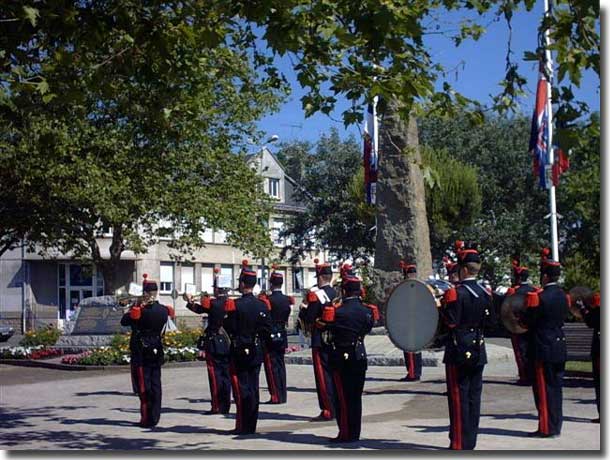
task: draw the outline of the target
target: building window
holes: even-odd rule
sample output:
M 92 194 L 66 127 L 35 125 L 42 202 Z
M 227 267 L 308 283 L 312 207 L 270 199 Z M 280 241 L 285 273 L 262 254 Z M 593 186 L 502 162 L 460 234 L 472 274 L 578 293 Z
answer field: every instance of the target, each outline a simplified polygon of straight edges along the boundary
M 303 276 L 303 269 L 300 267 L 296 267 L 296 266 L 292 268 L 293 280 L 293 292 L 297 292 L 304 289 Z
M 280 179 L 270 178 L 268 180 L 268 194 L 272 197 L 279 199 L 280 197 Z
M 83 299 L 95 296 L 99 296 L 103 295 L 104 289 L 104 283 L 102 274 L 91 266 L 72 263 L 58 263 L 58 318 L 68 320 L 72 319 L 79 304 Z
M 201 271 L 201 286 L 202 292 L 205 292 L 211 295 L 213 291 L 213 279 L 214 275 L 213 271 L 214 267 L 211 265 L 203 265 Z
M 171 293 L 173 289 L 174 283 L 174 264 L 171 262 L 162 262 L 160 265 L 160 293 Z
M 186 292 L 186 284 L 194 284 L 194 266 L 190 265 L 181 265 L 181 291 L 182 293 Z
M 236 281 L 234 277 L 234 267 L 230 265 L 222 265 L 221 268 L 220 274 L 224 279 L 224 277 L 228 277 L 231 281 L 231 286 L 234 287 L 236 286 Z
M 265 281 L 263 284 L 263 268 L 258 268 L 257 273 L 257 284 L 261 289 L 262 290 L 266 290 L 267 288 L 269 273 L 269 269 L 268 267 L 264 267 Z

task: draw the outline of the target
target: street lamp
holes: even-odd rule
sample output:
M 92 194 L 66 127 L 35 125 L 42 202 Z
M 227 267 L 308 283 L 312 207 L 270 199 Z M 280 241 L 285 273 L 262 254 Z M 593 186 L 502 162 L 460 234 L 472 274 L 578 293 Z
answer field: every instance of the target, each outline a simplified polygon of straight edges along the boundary
M 265 259 L 263 256 L 261 259 L 261 290 L 265 290 L 266 284 L 266 274 Z M 279 141 L 279 137 L 276 133 L 267 139 L 265 144 L 273 143 Z M 267 147 L 264 144 L 261 148 L 261 160 L 259 163 L 259 173 L 262 177 L 262 156 L 263 150 Z M 268 228 L 268 222 L 266 222 L 264 227 Z

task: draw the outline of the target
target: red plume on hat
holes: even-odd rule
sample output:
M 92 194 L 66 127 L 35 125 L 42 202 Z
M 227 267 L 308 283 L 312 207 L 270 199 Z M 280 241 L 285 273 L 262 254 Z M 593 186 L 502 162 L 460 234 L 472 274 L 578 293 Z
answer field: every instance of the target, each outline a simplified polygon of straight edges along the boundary
M 546 247 L 541 250 L 541 261 L 544 261 L 548 259 L 551 254 L 550 248 L 546 248 Z
M 221 272 L 221 269 L 219 267 L 215 267 L 213 270 L 214 273 L 217 274 Z

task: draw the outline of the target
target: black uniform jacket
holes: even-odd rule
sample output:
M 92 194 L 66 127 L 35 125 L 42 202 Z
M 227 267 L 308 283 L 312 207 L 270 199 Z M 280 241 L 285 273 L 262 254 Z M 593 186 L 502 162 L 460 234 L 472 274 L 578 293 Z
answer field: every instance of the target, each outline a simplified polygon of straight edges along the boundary
M 322 320 L 331 334 L 329 350 L 330 356 L 329 362 L 333 368 L 340 369 L 345 366 L 367 367 L 367 357 L 364 342 L 364 336 L 370 332 L 374 323 L 373 307 L 366 307 L 357 296 L 343 299 L 339 306 L 327 306 L 323 313 Z
M 323 311 L 323 307 L 328 304 L 323 305 L 319 300 L 313 300 L 313 294 L 310 292 L 308 300 L 308 305 L 306 309 L 300 312 L 300 317 L 308 324 L 313 325 L 311 340 L 311 347 L 322 347 L 321 330 L 316 326 L 316 322 L 321 316 Z M 320 289 L 323 289 L 331 302 L 338 296 L 336 290 L 329 285 L 325 285 Z
M 564 320 L 568 314 L 568 299 L 564 291 L 554 282 L 546 285 L 540 293 L 529 293 L 528 296 L 538 297 L 538 301 L 532 302 L 538 305 L 528 306 L 525 317 L 530 341 L 531 358 L 552 363 L 558 363 L 567 361 L 567 350 L 565 338 L 563 331 Z
M 528 283 L 522 283 L 517 287 L 515 289 L 515 294 L 521 294 L 525 295 L 529 292 L 532 292 L 538 290 L 532 284 Z
M 285 327 L 288 321 L 291 311 L 291 307 L 294 303 L 294 299 L 292 297 L 284 295 L 280 290 L 274 290 L 270 296 L 269 295 L 269 299 L 271 306 L 271 318 L 274 323 L 280 323 Z
M 219 329 L 223 326 L 223 322 L 225 315 L 225 303 L 228 297 L 226 296 L 220 296 L 216 298 L 210 298 L 208 302 L 203 301 L 202 304 L 193 303 L 189 303 L 186 305 L 188 309 L 198 314 L 208 313 L 208 321 L 205 333 L 211 335 L 218 333 Z
M 484 341 L 484 329 L 491 314 L 492 302 L 492 296 L 474 279 L 466 279 L 445 293 L 441 315 L 449 329 L 449 336 L 446 344 L 443 362 L 450 364 L 463 364 L 469 356 L 471 360 L 468 364 L 483 365 L 487 363 L 486 351 Z
M 231 353 L 238 365 L 248 366 L 262 364 L 263 354 L 260 339 L 268 336 L 271 329 L 271 318 L 267 305 L 249 292 L 233 302 L 234 308 L 227 309 L 227 316 L 224 322 L 224 327 L 231 338 Z
M 168 308 L 157 301 L 140 308 L 139 307 L 133 308 L 128 312 L 124 314 L 121 320 L 121 326 L 132 326 L 132 339 L 130 343 L 131 358 L 133 363 L 139 365 L 161 365 L 163 362 L 163 351 L 161 337 L 161 332 L 167 321 L 169 315 Z M 156 359 L 145 359 L 143 347 L 143 341 L 147 340 L 155 342 L 159 348 L 159 352 Z M 135 308 L 139 309 L 139 316 L 136 311 Z
M 585 307 L 581 309 L 584 320 L 588 327 L 593 328 L 593 336 L 591 350 L 591 356 L 595 358 L 600 356 L 600 307 Z

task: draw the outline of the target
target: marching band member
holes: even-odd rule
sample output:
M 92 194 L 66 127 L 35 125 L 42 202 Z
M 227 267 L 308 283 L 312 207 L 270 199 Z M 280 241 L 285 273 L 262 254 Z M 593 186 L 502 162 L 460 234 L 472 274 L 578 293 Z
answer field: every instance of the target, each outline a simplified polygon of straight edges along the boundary
M 521 334 L 517 334 L 511 333 L 511 341 L 513 348 L 518 371 L 519 378 L 517 382 L 518 385 L 532 385 L 528 373 L 528 367 L 527 359 L 528 355 L 527 348 L 529 339 L 527 333 Z M 512 260 L 514 286 L 508 289 L 506 296 L 517 294 L 521 294 L 526 295 L 530 292 L 536 291 L 536 288 L 528 281 L 529 275 L 529 271 L 527 267 L 520 265 L 518 260 Z
M 162 394 L 161 373 L 161 367 L 164 361 L 162 338 L 162 331 L 169 317 L 175 317 L 173 308 L 160 304 L 157 299 L 158 287 L 155 281 L 147 280 L 147 275 L 144 275 L 143 290 L 143 302 L 134 305 L 123 316 L 121 320 L 121 326 L 131 326 L 134 340 L 130 341 L 131 362 L 136 366 L 136 384 L 140 401 L 140 408 L 141 418 L 139 422 L 139 426 L 150 428 L 156 426 L 160 420 Z
M 234 301 L 228 298 L 228 286 L 219 286 L 219 269 L 215 267 L 214 272 L 213 286 L 215 299 L 206 295 L 202 296 L 199 304 L 195 303 L 191 294 L 184 294 L 184 300 L 188 302 L 185 307 L 197 314 L 207 314 L 208 320 L 204 334 L 200 339 L 198 347 L 204 351 L 211 397 L 211 409 L 205 414 L 229 414 L 231 402 L 231 382 L 229 372 L 229 361 L 230 343 L 223 327 L 226 305 Z
M 276 266 L 272 266 L 274 271 L 270 274 L 271 295 L 262 294 L 258 297 L 265 302 L 270 310 L 271 322 L 271 331 L 269 336 L 263 345 L 264 351 L 264 368 L 270 396 L 269 404 L 282 404 L 287 402 L 286 368 L 284 359 L 285 353 L 288 344 L 286 327 L 291 313 L 291 306 L 294 305 L 294 297 L 287 296 L 282 293 L 283 275 L 279 272 L 275 271 Z
M 317 257 L 314 261 L 316 267 L 317 285 L 310 289 L 305 299 L 306 305 L 299 313 L 300 318 L 312 328 L 311 341 L 312 355 L 316 388 L 320 410 L 320 414 L 312 419 L 312 421 L 322 421 L 331 420 L 334 416 L 332 400 L 334 399 L 332 377 L 328 361 L 328 349 L 324 345 L 322 338 L 321 331 L 316 325 L 317 320 L 320 319 L 325 306 L 331 305 L 332 301 L 337 295 L 336 291 L 331 287 L 332 269 L 329 263 L 319 264 Z
M 446 369 L 450 423 L 450 450 L 470 450 L 475 449 L 479 425 L 483 370 L 487 360 L 483 334 L 486 318 L 490 315 L 491 303 L 491 295 L 476 280 L 481 264 L 480 256 L 475 249 L 459 249 L 458 257 L 460 284 L 445 292 L 440 313 L 450 331 L 445 348 L 444 361 Z
M 376 306 L 363 304 L 360 298 L 361 291 L 361 282 L 359 278 L 351 274 L 346 273 L 342 278 L 342 299 L 340 303 L 324 306 L 322 317 L 318 322 L 319 327 L 330 332 L 331 336 L 330 343 L 329 362 L 335 386 L 334 405 L 339 432 L 337 437 L 331 439 L 331 442 L 354 442 L 360 440 L 362 410 L 362 394 L 364 386 L 367 366 L 367 357 L 364 342 L 365 335 L 369 333 L 375 321 L 379 320 L 379 313 Z
M 244 259 L 239 279 L 239 287 L 242 297 L 225 305 L 227 315 L 223 325 L 231 337 L 230 368 L 231 384 L 237 408 L 235 434 L 253 434 L 256 430 L 259 407 L 259 380 L 260 368 L 263 361 L 263 352 L 261 340 L 269 335 L 271 328 L 271 318 L 266 304 L 253 295 L 253 289 L 257 281 L 256 272 L 249 268 L 248 261 Z
M 593 335 L 591 347 L 591 353 L 593 373 L 595 388 L 596 403 L 598 414 L 598 418 L 592 420 L 593 423 L 600 423 L 599 413 L 600 415 L 600 324 L 601 320 L 600 315 L 600 293 L 595 293 L 588 301 L 583 303 L 579 308 L 588 327 L 593 329 Z
M 561 271 L 560 263 L 547 258 L 550 252 L 546 247 L 542 253 L 541 268 L 541 282 L 543 286 L 542 290 L 528 293 L 525 321 L 528 327 L 528 335 L 530 340 L 528 344 L 528 358 L 535 402 L 538 413 L 539 422 L 537 430 L 529 435 L 533 437 L 555 437 L 560 435 L 563 421 L 562 408 L 562 394 L 563 378 L 567 356 L 567 350 L 563 328 L 564 321 L 569 311 L 569 298 L 557 284 Z

